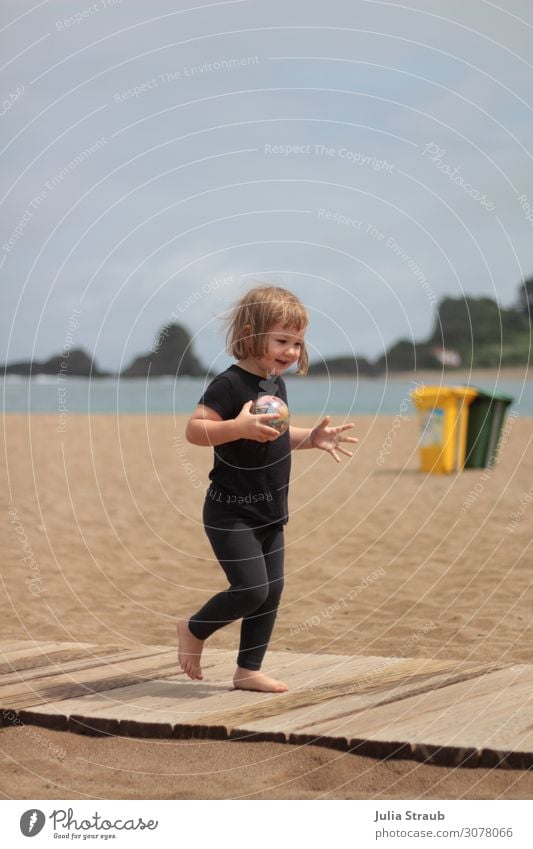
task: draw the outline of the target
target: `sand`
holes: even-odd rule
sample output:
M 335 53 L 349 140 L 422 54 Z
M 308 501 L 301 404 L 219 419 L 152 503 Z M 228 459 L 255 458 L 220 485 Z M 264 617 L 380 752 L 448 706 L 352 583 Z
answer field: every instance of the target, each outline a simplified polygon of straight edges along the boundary
M 360 417 L 353 432 L 361 439 L 354 457 L 338 465 L 322 451 L 294 452 L 287 535 L 286 587 L 271 647 L 277 650 L 531 662 L 533 643 L 531 616 L 531 419 L 508 418 L 497 465 L 492 471 L 472 470 L 449 476 L 426 476 L 418 471 L 416 419 Z M 225 583 L 200 524 L 201 508 L 211 462 L 211 451 L 184 442 L 184 416 L 68 416 L 63 423 L 56 416 L 10 415 L 4 419 L 2 534 L 2 614 L 0 641 L 24 639 L 78 641 L 127 647 L 173 643 L 176 616 L 187 616 Z M 0 792 L 4 798 L 532 798 L 533 775 L 513 770 L 449 769 L 405 761 L 384 762 L 319 748 L 266 743 L 98 739 L 25 727 L 0 729 Z M 233 625 L 218 632 L 211 640 L 212 647 L 236 648 L 239 627 Z M 313 425 L 314 417 L 297 417 L 296 425 Z

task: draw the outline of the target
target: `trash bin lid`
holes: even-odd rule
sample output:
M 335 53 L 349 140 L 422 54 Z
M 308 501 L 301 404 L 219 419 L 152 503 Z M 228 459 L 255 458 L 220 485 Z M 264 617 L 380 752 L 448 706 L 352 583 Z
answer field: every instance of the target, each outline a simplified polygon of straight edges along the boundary
M 411 399 L 416 404 L 421 404 L 425 402 L 437 402 L 458 397 L 470 401 L 477 397 L 478 390 L 468 386 L 429 385 L 431 386 L 420 386 L 411 391 Z
M 514 401 L 514 397 L 506 395 L 496 392 L 490 392 L 486 390 L 482 389 L 478 387 L 471 387 L 478 393 L 475 401 L 486 400 L 500 401 L 509 404 Z

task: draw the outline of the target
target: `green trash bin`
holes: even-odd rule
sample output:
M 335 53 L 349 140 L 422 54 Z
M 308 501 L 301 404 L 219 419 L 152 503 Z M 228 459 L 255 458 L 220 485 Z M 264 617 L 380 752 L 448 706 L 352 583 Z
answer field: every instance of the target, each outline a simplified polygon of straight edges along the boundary
M 478 389 L 478 395 L 471 404 L 469 408 L 465 468 L 484 468 L 493 464 L 496 458 L 497 449 L 507 408 L 514 399 L 510 396 L 494 393 L 490 393 Z

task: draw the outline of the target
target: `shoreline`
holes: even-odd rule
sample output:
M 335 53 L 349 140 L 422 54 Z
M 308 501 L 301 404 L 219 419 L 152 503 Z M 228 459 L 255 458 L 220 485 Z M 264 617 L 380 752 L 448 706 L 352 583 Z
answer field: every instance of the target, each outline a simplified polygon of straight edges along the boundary
M 376 375 L 355 373 L 355 380 L 381 381 L 386 380 L 394 381 L 421 378 L 438 383 L 443 379 L 455 381 L 469 379 L 480 379 L 487 378 L 507 380 L 533 380 L 533 372 L 526 363 L 522 366 L 509 366 L 500 368 L 450 369 L 423 369 L 416 371 L 386 371 Z M 144 376 L 134 377 L 128 377 L 118 374 L 86 375 L 70 375 L 64 380 L 78 380 L 116 382 L 124 381 L 128 383 L 137 381 L 145 383 L 156 382 L 173 382 L 181 380 L 210 380 L 215 377 L 215 373 L 195 377 L 188 375 L 179 376 L 170 374 L 153 376 L 149 378 Z M 317 374 L 299 375 L 288 373 L 283 375 L 284 379 L 298 379 L 307 377 L 316 380 L 354 380 L 354 372 L 331 372 L 327 374 Z M 34 381 L 38 383 L 57 383 L 58 374 L 35 374 L 31 376 L 20 374 L 4 374 L 4 381 L 13 382 Z
M 432 381 L 433 385 L 448 382 L 455 384 L 478 379 L 511 380 L 515 381 L 522 379 L 526 382 L 533 380 L 533 375 L 527 366 L 522 367 L 507 367 L 499 369 L 479 369 L 428 370 L 397 372 L 387 372 L 380 375 L 357 375 L 356 380 L 383 381 L 402 381 L 420 379 L 427 383 Z M 349 373 L 333 374 L 327 375 L 309 375 L 312 379 L 332 381 L 339 379 L 348 380 L 354 380 L 354 375 Z M 291 374 L 286 377 L 293 377 Z

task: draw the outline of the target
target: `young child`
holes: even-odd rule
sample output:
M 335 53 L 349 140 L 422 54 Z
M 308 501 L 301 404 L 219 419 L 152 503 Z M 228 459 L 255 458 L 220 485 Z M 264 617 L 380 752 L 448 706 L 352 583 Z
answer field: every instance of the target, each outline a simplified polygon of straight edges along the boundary
M 285 692 L 288 684 L 265 675 L 260 669 L 272 633 L 283 585 L 284 545 L 284 526 L 288 521 L 287 499 L 292 449 L 318 448 L 328 452 L 339 463 L 338 452 L 352 457 L 339 443 L 359 441 L 342 434 L 354 424 L 329 427 L 328 415 L 313 429 L 290 427 L 283 435 L 268 423 L 277 417 L 277 413 L 253 414 L 251 405 L 262 394 L 276 394 L 287 404 L 286 386 L 280 374 L 297 362 L 299 375 L 307 373 L 308 362 L 304 338 L 309 319 L 305 308 L 296 296 L 281 287 L 259 286 L 248 291 L 233 308 L 228 320 L 228 352 L 238 361 L 212 380 L 187 424 L 186 439 L 197 446 L 214 446 L 214 462 L 203 511 L 204 528 L 217 558 L 229 581 L 229 588 L 214 596 L 187 621 L 179 620 L 178 627 L 180 667 L 193 679 L 202 679 L 200 657 L 205 640 L 218 629 L 241 618 L 240 647 L 233 682 L 236 688 L 269 692 Z

